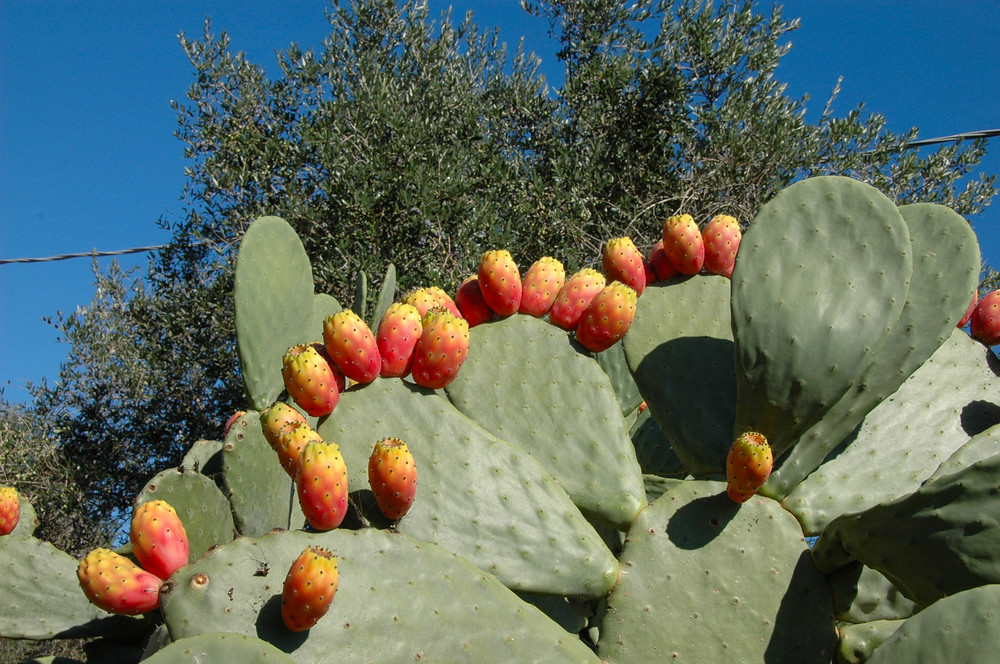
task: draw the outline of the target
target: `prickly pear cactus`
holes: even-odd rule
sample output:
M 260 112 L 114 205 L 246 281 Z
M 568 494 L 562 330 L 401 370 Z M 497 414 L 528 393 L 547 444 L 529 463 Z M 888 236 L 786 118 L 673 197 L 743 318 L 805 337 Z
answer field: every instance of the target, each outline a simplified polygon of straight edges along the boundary
M 323 342 L 323 321 L 342 307 L 333 298 L 313 291 L 311 264 L 297 236 L 284 220 L 266 216 L 249 227 L 238 256 L 234 300 L 247 411 L 233 418 L 223 441 L 196 441 L 182 464 L 153 478 L 135 502 L 164 499 L 176 509 L 191 540 L 191 561 L 164 581 L 157 610 L 140 619 L 110 615 L 90 605 L 75 583 L 76 560 L 31 537 L 30 523 L 0 539 L 0 594 L 7 599 L 0 635 L 20 638 L 105 637 L 108 645 L 129 642 L 150 661 L 318 661 L 336 652 L 338 661 L 753 662 L 911 662 L 920 657 L 982 661 L 996 635 L 1000 558 L 996 514 L 1000 512 L 1000 366 L 992 352 L 956 328 L 976 287 L 980 258 L 975 237 L 962 217 L 937 205 L 897 206 L 874 188 L 841 176 L 798 181 L 762 208 L 743 236 L 730 278 L 676 268 L 680 275 L 644 286 L 626 337 L 603 352 L 590 352 L 550 317 L 518 313 L 513 290 L 505 295 L 504 310 L 476 319 L 459 373 L 441 390 L 418 386 L 411 376 L 384 376 L 364 384 L 347 384 L 331 414 L 304 419 L 315 435 L 338 446 L 347 469 L 349 509 L 340 527 L 321 532 L 306 523 L 295 483 L 262 431 L 260 412 L 287 396 L 281 377 L 281 355 L 293 345 Z M 289 631 L 281 617 L 282 585 L 293 560 L 308 546 L 324 547 L 337 557 L 339 581 L 328 612 L 304 632 Z M 402 518 L 384 517 L 366 481 L 373 444 L 387 437 L 405 441 L 419 475 L 414 500 Z M 775 467 L 759 491 L 738 504 L 726 494 L 727 454 L 735 439 L 752 428 L 768 439 Z M 395 300 L 396 271 L 390 264 L 376 296 L 360 274 L 352 308 L 374 330 Z

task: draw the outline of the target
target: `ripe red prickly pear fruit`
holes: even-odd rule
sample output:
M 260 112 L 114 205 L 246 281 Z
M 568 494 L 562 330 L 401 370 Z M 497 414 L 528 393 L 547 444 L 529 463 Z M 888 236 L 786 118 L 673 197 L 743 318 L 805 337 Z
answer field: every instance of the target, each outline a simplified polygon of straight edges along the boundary
M 417 308 L 421 319 L 430 308 L 440 307 L 445 308 L 451 312 L 454 316 L 462 317 L 462 313 L 454 300 L 442 289 L 436 286 L 429 286 L 420 288 L 410 291 L 403 297 L 402 302 L 409 304 Z
M 995 290 L 984 296 L 977 304 L 974 309 L 969 322 L 971 336 L 985 345 L 990 346 L 1000 344 L 1000 290 Z
M 471 327 L 496 319 L 496 314 L 486 302 L 482 294 L 477 275 L 472 275 L 464 280 L 456 292 L 455 301 L 462 315 Z
M 283 358 L 282 376 L 287 390 L 294 401 L 308 414 L 315 417 L 327 415 L 333 411 L 345 386 L 345 378 L 332 362 L 322 343 L 313 343 L 293 346 L 286 351 Z
M 327 317 L 323 324 L 323 335 L 325 349 L 337 368 L 348 378 L 358 383 L 366 384 L 372 382 L 379 374 L 381 367 L 381 360 L 375 336 L 365 321 L 350 309 L 344 309 Z
M 406 514 L 413 503 L 417 486 L 417 471 L 413 457 L 405 442 L 396 438 L 387 438 L 376 442 L 368 464 L 368 473 L 369 483 L 381 512 L 389 519 L 398 520 Z
M 282 619 L 288 629 L 295 632 L 305 631 L 315 625 L 327 612 L 335 596 L 339 582 L 338 559 L 330 550 L 317 546 L 310 546 L 303 551 L 292 564 L 283 583 L 281 610 Z
M 580 319 L 576 332 L 578 342 L 592 352 L 602 352 L 624 337 L 631 325 L 635 315 L 637 296 L 636 291 L 629 286 L 615 280 L 598 293 L 591 302 Z
M 307 422 L 291 421 L 282 427 L 279 431 L 274 447 L 282 466 L 290 477 L 294 478 L 298 461 L 304 447 L 310 442 L 322 439 L 319 435 Z
M 20 506 L 18 493 L 15 487 L 4 486 L 0 488 L 0 536 L 10 534 L 18 524 L 20 515 Z
M 566 277 L 564 266 L 559 260 L 547 256 L 539 259 L 529 267 L 522 280 L 522 294 L 518 312 L 537 317 L 542 317 L 548 312 L 560 290 L 565 283 Z
M 419 385 L 433 389 L 441 389 L 453 381 L 468 355 L 470 341 L 469 326 L 466 320 L 455 316 L 445 309 L 435 308 L 427 312 L 422 321 L 422 332 L 416 348 L 411 373 L 413 380 Z
M 973 313 L 978 303 L 978 289 L 975 289 L 968 307 L 964 315 L 957 325 L 959 328 L 963 327 L 970 322 Z
M 689 214 L 682 214 L 669 217 L 663 226 L 663 235 L 664 249 L 673 267 L 681 274 L 692 275 L 699 273 L 704 265 L 705 257 L 705 248 L 702 234 L 697 224 Z
M 187 564 L 189 556 L 189 543 L 184 526 L 173 507 L 163 500 L 153 500 L 142 504 L 134 510 L 130 528 L 130 538 L 133 554 L 143 569 L 166 581 L 174 572 Z
M 648 262 L 655 276 L 655 281 L 664 281 L 679 274 L 671 262 L 664 249 L 664 243 L 661 238 L 656 244 L 651 251 L 648 260 Z
M 720 214 L 713 217 L 703 229 L 702 233 L 705 249 L 704 269 L 710 273 L 731 277 L 742 235 L 739 224 L 735 218 L 729 215 Z
M 92 604 L 108 612 L 126 615 L 137 615 L 149 612 L 159 606 L 159 590 L 163 582 L 158 576 L 144 570 L 127 558 L 106 548 L 97 548 L 90 552 L 79 564 L 77 574 L 82 589 Z
M 591 268 L 583 268 L 571 276 L 560 291 L 549 312 L 550 321 L 566 330 L 575 330 L 583 314 L 593 299 L 606 286 L 606 280 L 603 274 Z
M 522 295 L 522 285 L 519 270 L 509 251 L 505 250 L 492 250 L 483 254 L 479 265 L 477 275 L 481 292 L 486 303 L 499 316 L 508 316 L 517 312 Z
M 260 415 L 260 422 L 263 434 L 266 439 L 273 449 L 276 449 L 280 430 L 287 424 L 291 422 L 307 423 L 305 416 L 292 406 L 282 401 L 278 401 L 262 411 Z
M 415 349 L 422 330 L 421 317 L 418 310 L 414 305 L 402 302 L 391 304 L 384 314 L 377 329 L 376 340 L 381 359 L 380 375 L 387 377 L 404 377 L 410 372 Z
M 224 436 L 227 435 L 233 423 L 240 417 L 246 414 L 246 411 L 238 410 L 231 415 L 228 419 L 224 427 Z
M 338 445 L 318 439 L 307 443 L 300 454 L 294 475 L 300 506 L 308 522 L 314 529 L 323 531 L 337 528 L 344 520 L 348 506 L 348 481 L 346 465 Z
M 630 237 L 619 237 L 608 240 L 603 247 L 602 256 L 602 266 L 607 282 L 618 281 L 632 288 L 639 295 L 643 294 L 646 284 L 645 270 L 642 256 Z
M 763 434 L 751 431 L 741 435 L 734 442 L 727 456 L 727 494 L 734 502 L 742 503 L 750 499 L 766 481 L 773 467 L 773 458 L 771 449 L 766 438 Z

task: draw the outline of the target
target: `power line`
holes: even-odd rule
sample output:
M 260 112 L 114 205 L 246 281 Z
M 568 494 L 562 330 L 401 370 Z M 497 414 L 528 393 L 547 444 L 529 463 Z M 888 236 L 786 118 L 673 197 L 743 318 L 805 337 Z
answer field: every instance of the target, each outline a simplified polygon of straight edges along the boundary
M 114 256 L 146 252 L 159 250 L 171 246 L 168 244 L 162 244 L 153 246 L 135 247 L 119 250 L 107 251 L 98 251 L 95 249 L 89 252 L 70 253 L 44 257 L 26 258 L 0 259 L 0 265 L 20 263 L 38 263 L 72 259 L 78 258 Z
M 1000 136 L 1000 129 L 986 130 L 969 132 L 948 136 L 920 140 L 905 142 L 902 147 L 907 148 L 916 147 L 951 142 L 955 142 L 968 139 L 988 138 Z

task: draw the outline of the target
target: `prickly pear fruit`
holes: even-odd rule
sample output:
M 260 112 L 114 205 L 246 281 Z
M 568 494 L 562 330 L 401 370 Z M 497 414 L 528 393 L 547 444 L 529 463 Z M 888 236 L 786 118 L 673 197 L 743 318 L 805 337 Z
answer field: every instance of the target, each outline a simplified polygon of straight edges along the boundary
M 961 320 L 958 322 L 957 327 L 963 327 L 970 322 L 973 313 L 978 303 L 978 289 L 976 289 L 973 294 L 967 309 Z
M 602 256 L 602 266 L 607 282 L 618 281 L 632 288 L 640 296 L 646 287 L 646 278 L 643 257 L 629 236 L 609 239 L 603 247 Z
M 469 326 L 466 320 L 453 315 L 445 309 L 435 308 L 427 312 L 422 321 L 422 332 L 417 345 L 411 372 L 413 380 L 419 385 L 433 389 L 442 388 L 452 382 L 467 357 L 470 343 Z
M 368 464 L 369 483 L 381 512 L 389 519 L 398 520 L 406 514 L 414 501 L 417 484 L 417 472 L 412 454 L 405 442 L 396 438 L 387 438 L 376 442 Z
M 336 366 L 344 376 L 358 383 L 366 384 L 372 382 L 379 374 L 381 367 L 381 360 L 375 336 L 365 321 L 350 309 L 344 309 L 329 316 L 324 320 L 323 329 L 324 346 L 328 354 Z
M 699 273 L 704 265 L 705 257 L 705 246 L 701 231 L 691 215 L 687 214 L 682 214 L 669 217 L 663 226 L 663 235 L 664 249 L 673 267 L 681 274 L 692 275 Z
M 279 431 L 274 447 L 282 466 L 290 477 L 294 478 L 298 461 L 302 451 L 307 444 L 315 440 L 323 440 L 320 436 L 307 422 L 291 421 L 282 427 Z
M 187 564 L 189 555 L 189 543 L 184 526 L 173 507 L 163 500 L 153 500 L 142 504 L 134 510 L 130 528 L 130 538 L 133 554 L 143 569 L 166 581 L 174 572 Z
M 720 214 L 713 217 L 704 228 L 702 233 L 705 249 L 704 269 L 710 273 L 730 277 L 734 266 L 742 235 L 737 219 L 729 215 Z
M 537 317 L 542 317 L 548 312 L 560 290 L 565 283 L 566 277 L 564 266 L 561 262 L 554 258 L 545 256 L 539 259 L 529 267 L 522 280 L 522 294 L 518 312 Z
M 477 275 L 472 275 L 464 280 L 455 293 L 455 301 L 462 315 L 467 321 L 470 328 L 482 323 L 487 322 L 496 318 L 496 314 L 486 302 L 482 294 Z
M 292 406 L 284 402 L 278 401 L 262 411 L 260 415 L 260 422 L 263 434 L 272 448 L 276 449 L 279 433 L 283 426 L 291 422 L 307 423 L 305 416 Z
M 246 414 L 246 411 L 238 410 L 233 413 L 228 419 L 224 427 L 224 436 L 227 435 L 233 423 L 240 417 Z
M 602 352 L 624 337 L 631 325 L 635 315 L 637 296 L 636 291 L 629 286 L 615 280 L 599 292 L 591 302 L 580 319 L 576 332 L 578 342 L 592 352 Z
M 97 548 L 92 551 L 80 562 L 77 572 L 81 587 L 91 603 L 108 612 L 127 615 L 137 615 L 149 612 L 159 606 L 159 590 L 163 582 L 158 576 L 144 570 L 127 558 L 106 548 Z
M 454 316 L 462 317 L 462 313 L 454 300 L 442 289 L 436 286 L 430 286 L 415 289 L 406 293 L 401 301 L 416 307 L 421 318 L 432 308 L 439 307 L 445 308 L 451 312 Z
M 320 440 L 311 440 L 301 451 L 295 473 L 295 482 L 300 506 L 310 525 L 317 530 L 329 530 L 338 527 L 344 520 L 348 506 L 348 481 L 346 465 L 337 443 Z
M 571 276 L 560 291 L 549 312 L 550 321 L 562 328 L 568 330 L 574 330 L 577 326 L 582 315 L 596 295 L 606 286 L 606 280 L 603 274 L 591 268 L 583 268 Z
M 734 442 L 727 456 L 727 494 L 734 502 L 742 503 L 750 499 L 766 481 L 773 467 L 773 458 L 771 449 L 766 438 L 763 434 L 751 431 L 741 435 Z
M 283 622 L 289 630 L 297 632 L 304 631 L 315 625 L 327 612 L 335 596 L 339 582 L 338 559 L 330 550 L 317 546 L 310 546 L 303 551 L 292 564 L 283 583 L 281 610 Z
M 505 250 L 494 250 L 485 252 L 482 257 L 477 272 L 480 289 L 484 299 L 491 309 L 499 316 L 508 316 L 517 312 L 522 295 L 522 284 L 518 268 L 509 251 Z
M 970 332 L 972 337 L 988 346 L 1000 345 L 1000 290 L 996 290 L 984 296 L 976 305 L 970 319 Z
M 283 359 L 282 375 L 285 386 L 293 400 L 308 414 L 316 417 L 327 415 L 333 411 L 345 386 L 344 376 L 331 360 L 322 343 L 294 345 L 285 352 Z
M 655 281 L 664 281 L 679 274 L 671 262 L 664 249 L 664 243 L 661 238 L 653 247 L 648 258 L 648 262 L 655 276 Z
M 404 377 L 410 372 L 415 349 L 422 330 L 421 315 L 414 305 L 406 303 L 392 303 L 385 312 L 379 324 L 376 335 L 376 342 L 381 358 L 380 375 L 387 377 Z
M 13 487 L 6 486 L 0 488 L 0 536 L 8 534 L 12 532 L 19 522 L 20 510 L 19 498 L 17 490 Z

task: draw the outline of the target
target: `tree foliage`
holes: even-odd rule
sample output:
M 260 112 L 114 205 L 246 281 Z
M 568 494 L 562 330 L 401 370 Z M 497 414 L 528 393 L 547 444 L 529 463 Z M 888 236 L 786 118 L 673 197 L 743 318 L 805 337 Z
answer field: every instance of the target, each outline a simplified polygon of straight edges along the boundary
M 475 267 L 484 249 L 509 247 L 523 267 L 544 254 L 555 255 L 571 270 L 596 262 L 604 239 L 625 233 L 651 245 L 665 217 L 683 210 L 702 220 L 720 211 L 734 214 L 745 224 L 781 187 L 808 175 L 843 173 L 870 182 L 900 202 L 932 200 L 973 216 L 994 196 L 993 179 L 967 180 L 987 147 L 980 140 L 923 153 L 904 149 L 917 130 L 901 135 L 887 131 L 885 117 L 855 108 L 842 117 L 833 112 L 835 89 L 818 122 L 807 121 L 807 98 L 789 98 L 776 70 L 797 22 L 784 19 L 779 8 L 760 14 L 751 2 L 548 0 L 521 3 L 559 42 L 564 81 L 549 85 L 526 46 L 508 49 L 497 30 L 480 29 L 473 18 L 432 17 L 424 4 L 391 0 L 333 1 L 326 14 L 331 30 L 320 51 L 291 46 L 277 55 L 277 77 L 232 49 L 228 37 L 206 22 L 203 35 L 180 39 L 194 72 L 187 100 L 174 104 L 188 164 L 183 213 L 160 221 L 172 232 L 172 245 L 155 256 L 146 275 L 97 274 L 97 293 L 91 305 L 57 322 L 71 350 L 57 382 L 35 388 L 34 414 L 49 424 L 87 497 L 90 515 L 118 526 L 140 485 L 159 468 L 174 464 L 197 438 L 218 437 L 229 413 L 242 406 L 230 296 L 235 250 L 250 221 L 262 214 L 281 215 L 297 230 L 313 263 L 316 288 L 349 303 L 354 279 L 363 270 L 376 285 L 388 262 L 397 265 L 402 288 L 435 284 L 451 290 Z

